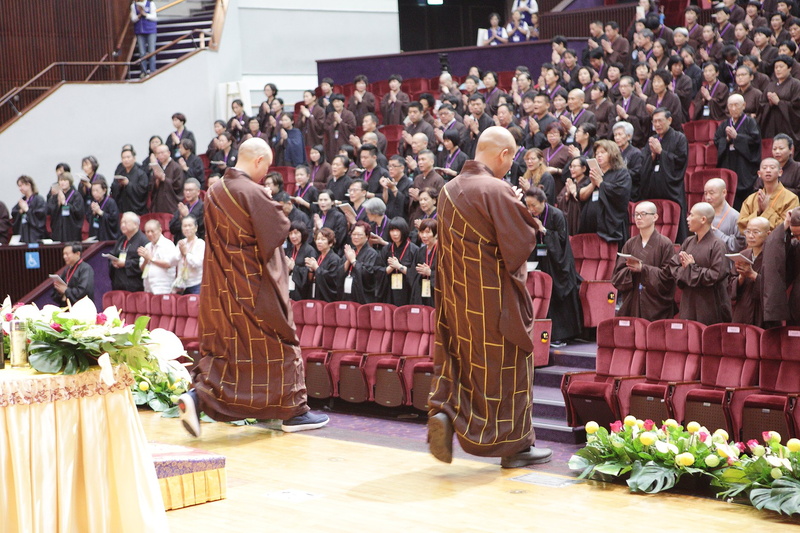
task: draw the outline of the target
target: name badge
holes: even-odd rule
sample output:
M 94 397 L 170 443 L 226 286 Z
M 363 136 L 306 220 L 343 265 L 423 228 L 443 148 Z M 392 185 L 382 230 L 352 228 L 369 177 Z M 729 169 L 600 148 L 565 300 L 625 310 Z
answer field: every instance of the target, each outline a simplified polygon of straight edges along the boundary
M 99 221 L 98 219 L 94 219 L 92 227 L 96 229 L 99 229 L 100 225 L 99 226 Z
M 519 42 L 520 41 L 520 37 L 517 35 L 513 35 L 515 36 L 511 39 L 515 42 Z
M 316 281 L 313 285 L 312 283 L 312 287 L 311 296 L 313 300 L 316 296 Z
M 705 117 L 709 117 L 710 115 L 710 111 L 709 106 L 705 105 L 703 109 L 703 116 Z
M 659 172 L 660 168 L 660 164 L 656 164 L 654 167 L 654 172 Z
M 66 217 L 70 216 L 70 206 L 68 205 L 63 205 L 61 209 L 61 215 L 62 217 Z
M 27 214 L 23 214 L 21 218 L 21 224 L 27 224 Z
M 591 199 L 592 202 L 597 202 L 599 199 L 599 192 L 600 191 L 597 190 L 593 191 Z
M 344 283 L 344 293 L 347 294 L 352 294 L 353 278 L 349 275 L 345 278 Z
M 290 291 L 294 291 L 296 287 L 293 279 L 290 275 L 288 282 L 288 290 Z
M 150 265 L 151 264 L 147 264 L 142 271 L 142 279 L 147 279 L 149 273 Z
M 123 262 L 126 262 L 127 256 L 127 252 L 121 252 L 118 256 L 119 260 Z
M 340 132 L 336 131 L 334 133 L 334 138 L 337 139 L 339 138 L 339 133 Z
M 403 286 L 403 275 L 399 273 L 394 273 L 391 277 L 391 290 L 402 290 Z
M 424 298 L 430 298 L 431 296 L 431 284 L 430 279 L 424 278 L 422 280 L 421 296 Z
M 543 247 L 538 247 L 536 250 L 536 256 L 539 257 L 546 257 L 548 254 L 547 248 Z
M 732 144 L 730 144 L 728 149 L 730 150 L 728 151 L 735 151 L 735 146 Z

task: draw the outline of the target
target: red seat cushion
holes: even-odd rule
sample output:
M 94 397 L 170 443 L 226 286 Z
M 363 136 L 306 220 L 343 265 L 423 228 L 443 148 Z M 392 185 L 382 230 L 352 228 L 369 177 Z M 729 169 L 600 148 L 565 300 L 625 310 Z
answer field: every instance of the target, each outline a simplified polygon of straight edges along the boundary
M 695 389 L 688 392 L 686 397 L 686 401 L 701 402 L 706 402 L 716 404 L 721 404 L 725 395 L 725 391 L 717 389 Z
M 752 408 L 778 410 L 784 410 L 786 406 L 788 398 L 785 396 L 766 394 L 754 394 L 747 397 L 744 402 L 744 408 Z
M 641 383 L 634 386 L 631 391 L 632 395 L 653 397 L 657 397 L 661 398 L 665 397 L 667 386 L 668 385 L 656 383 Z

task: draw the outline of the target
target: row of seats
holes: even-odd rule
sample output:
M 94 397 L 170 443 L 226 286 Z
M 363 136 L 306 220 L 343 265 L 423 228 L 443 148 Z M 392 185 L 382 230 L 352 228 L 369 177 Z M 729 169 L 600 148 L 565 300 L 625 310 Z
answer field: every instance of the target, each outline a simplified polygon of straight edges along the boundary
M 117 290 L 113 290 L 105 293 L 102 301 L 104 309 L 110 306 L 115 306 L 120 312 L 120 316 L 126 323 L 131 324 L 140 316 L 150 316 L 148 327 L 150 330 L 160 328 L 173 332 L 180 338 L 187 352 L 195 352 L 199 351 L 198 333 L 199 295 L 180 295 L 172 294 L 156 295 L 145 292 L 132 292 Z
M 561 387 L 567 407 L 569 425 L 579 426 L 593 419 L 604 426 L 629 414 L 658 423 L 670 417 L 682 423 L 696 421 L 710 429 L 725 428 L 735 440 L 759 439 L 763 430 L 775 430 L 784 435 L 800 436 L 800 410 L 797 406 L 800 387 L 800 328 L 790 326 L 765 330 L 745 324 L 718 324 L 707 326 L 691 321 L 673 319 L 650 322 L 642 319 L 617 317 L 600 323 L 597 332 L 597 349 L 596 371 L 564 374 Z

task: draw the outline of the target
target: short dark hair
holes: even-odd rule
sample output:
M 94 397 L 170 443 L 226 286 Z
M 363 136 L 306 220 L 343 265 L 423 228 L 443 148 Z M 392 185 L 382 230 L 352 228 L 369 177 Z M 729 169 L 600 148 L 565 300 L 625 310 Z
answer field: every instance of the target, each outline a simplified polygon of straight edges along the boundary
M 304 222 L 297 220 L 291 222 L 289 232 L 290 233 L 295 230 L 299 232 L 301 236 L 301 243 L 306 241 L 308 237 L 308 227 Z
M 606 23 L 605 26 L 610 27 L 614 30 L 619 30 L 619 24 L 615 21 L 610 21 Z
M 185 115 L 182 113 L 174 113 L 171 118 L 173 119 L 177 119 L 183 123 L 184 124 L 185 124 L 187 120 Z
M 401 234 L 401 243 L 407 240 L 410 233 L 410 229 L 407 221 L 402 217 L 397 216 L 391 219 L 387 226 L 387 233 L 394 229 L 400 230 Z
M 265 84 L 264 88 L 268 87 L 272 90 L 273 94 L 273 96 L 277 96 L 278 92 L 278 90 L 277 86 L 273 83 L 269 83 Z
M 794 144 L 794 143 L 791 137 L 786 134 L 782 133 L 776 135 L 773 139 L 773 143 L 779 140 L 783 140 L 787 142 L 787 145 L 789 149 L 793 148 Z
M 358 82 L 362 82 L 366 84 L 367 85 L 369 85 L 368 79 L 365 75 L 361 74 L 354 76 L 353 84 L 355 85 Z
M 330 102 L 337 101 L 345 102 L 345 98 L 343 94 L 339 93 L 333 93 L 330 97 Z
M 368 187 L 366 182 L 363 179 L 359 178 L 351 181 L 350 186 L 356 185 L 363 191 L 367 191 Z
M 451 141 L 455 147 L 459 147 L 461 138 L 459 132 L 454 129 L 450 129 L 443 132 L 443 139 Z
M 186 138 L 188 139 L 182 139 L 180 145 L 185 149 L 192 153 L 196 152 L 195 151 L 195 147 L 194 142 L 190 139 Z
M 280 192 L 276 194 L 273 198 L 274 201 L 281 203 L 291 203 L 291 198 L 289 194 L 285 191 L 280 191 Z
M 561 35 L 556 35 L 558 36 L 554 36 L 551 40 L 552 43 L 558 44 L 563 46 L 566 47 L 568 43 L 566 37 L 565 37 Z
M 78 242 L 67 242 L 64 246 L 64 248 L 70 247 L 71 248 L 73 253 L 82 253 L 83 249 L 82 243 Z
M 672 118 L 672 114 L 671 114 L 670 110 L 664 107 L 660 107 L 656 109 L 655 109 L 653 113 L 653 117 L 657 114 L 662 113 L 664 114 L 665 118 L 670 119 Z
M 393 80 L 397 81 L 401 83 L 403 82 L 403 77 L 397 74 L 393 74 L 391 75 L 390 75 L 387 81 L 393 81 Z
M 320 83 L 322 83 L 320 84 L 326 83 L 332 86 L 335 84 L 333 79 L 329 77 L 323 77 Z
M 364 116 L 363 114 L 362 121 L 364 117 L 365 118 L 369 117 L 376 125 L 379 125 L 380 123 L 376 114 L 374 113 L 366 113 Z
M 67 163 L 61 162 L 56 165 L 56 171 L 58 171 L 60 167 L 63 171 L 67 172 L 71 172 L 71 168 L 69 164 Z M 95 169 L 96 171 L 96 166 Z
M 418 101 L 413 101 L 408 104 L 408 109 L 414 108 L 421 112 L 422 110 L 422 104 Z
M 438 224 L 437 219 L 431 218 L 421 220 L 418 230 L 419 234 L 420 233 L 428 228 L 435 237 L 438 233 Z
M 377 158 L 378 152 L 378 148 L 374 144 L 368 143 L 364 143 L 366 144 L 362 144 L 359 150 L 359 154 L 363 153 L 365 151 L 370 152 L 368 153 L 372 156 L 376 156 Z
M 530 187 L 526 192 L 525 196 L 534 198 L 541 203 L 547 203 L 547 197 L 545 192 L 539 187 Z
M 471 95 L 468 100 L 470 102 L 478 100 L 485 103 L 485 99 L 484 95 L 479 93 L 474 93 L 476 94 Z
M 320 236 L 320 235 L 324 237 L 327 241 L 332 248 L 336 243 L 336 237 L 334 232 L 331 228 L 323 227 L 316 232 L 316 237 Z

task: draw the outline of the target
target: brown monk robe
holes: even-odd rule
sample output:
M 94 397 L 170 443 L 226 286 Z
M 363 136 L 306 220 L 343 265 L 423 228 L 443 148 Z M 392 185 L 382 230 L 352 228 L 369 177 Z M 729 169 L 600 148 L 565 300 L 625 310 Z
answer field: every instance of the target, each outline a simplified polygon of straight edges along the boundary
M 713 207 L 709 203 L 701 202 L 694 205 L 687 217 L 688 229 L 694 234 L 682 244 L 680 252 L 674 256 L 670 263 L 670 270 L 682 292 L 680 307 L 680 319 L 694 320 L 707 325 L 731 321 L 732 315 L 731 304 L 727 285 L 729 262 L 725 256 L 726 248 L 723 242 L 710 231 L 715 214 Z
M 618 290 L 621 306 L 616 316 L 640 317 L 652 321 L 674 317 L 674 283 L 669 268 L 669 263 L 674 255 L 674 247 L 670 239 L 660 234 L 655 227 L 655 222 L 658 218 L 657 207 L 651 202 L 640 202 L 635 209 L 635 222 L 640 233 L 627 241 L 622 248 L 622 253 L 634 256 L 630 258 L 618 257 L 611 281 Z
M 784 223 L 777 226 L 767 238 L 764 251 L 764 263 L 762 269 L 764 277 L 764 288 L 763 299 L 764 319 L 766 327 L 780 325 L 781 321 L 786 321 L 787 325 L 800 325 L 800 208 L 796 208 L 786 214 Z M 791 292 L 787 299 L 787 287 L 792 286 Z
M 535 222 L 511 186 L 501 180 L 511 166 L 516 147 L 513 137 L 505 128 L 493 126 L 484 131 L 477 143 L 475 161 L 466 161 L 461 174 L 445 185 L 439 197 L 438 218 L 440 224 L 437 280 L 435 295 L 437 319 L 434 355 L 435 374 L 430 402 L 429 435 L 431 453 L 440 461 L 452 461 L 452 437 L 454 428 L 463 450 L 476 456 L 502 456 L 501 466 L 509 468 L 550 461 L 552 451 L 533 447 L 535 436 L 532 424 L 533 345 L 531 340 L 532 302 L 525 286 L 527 260 L 535 246 L 536 238 Z
M 733 309 L 733 322 L 754 325 L 763 328 L 763 311 L 762 300 L 764 279 L 762 274 L 764 244 L 770 231 L 769 221 L 762 217 L 757 217 L 749 221 L 745 233 L 747 248 L 740 252 L 742 256 L 754 262 L 752 264 L 745 260 L 734 258 L 734 266 L 731 277 L 730 288 L 731 299 L 735 302 Z
M 281 247 L 291 226 L 279 203 L 272 201 L 266 189 L 258 185 L 272 161 L 272 152 L 262 139 L 252 138 L 241 144 L 236 167 L 227 169 L 223 178 L 209 189 L 205 199 L 205 211 L 207 252 L 204 260 L 199 319 L 200 359 L 193 373 L 194 391 L 180 397 L 181 420 L 188 431 L 198 437 L 200 429 L 196 416 L 200 409 L 217 421 L 230 421 L 248 418 L 283 420 L 282 430 L 289 431 L 322 427 L 328 419 L 308 412 L 306 389 L 299 345 L 288 297 L 288 272 Z M 315 419 L 315 423 L 294 425 L 298 421 Z

